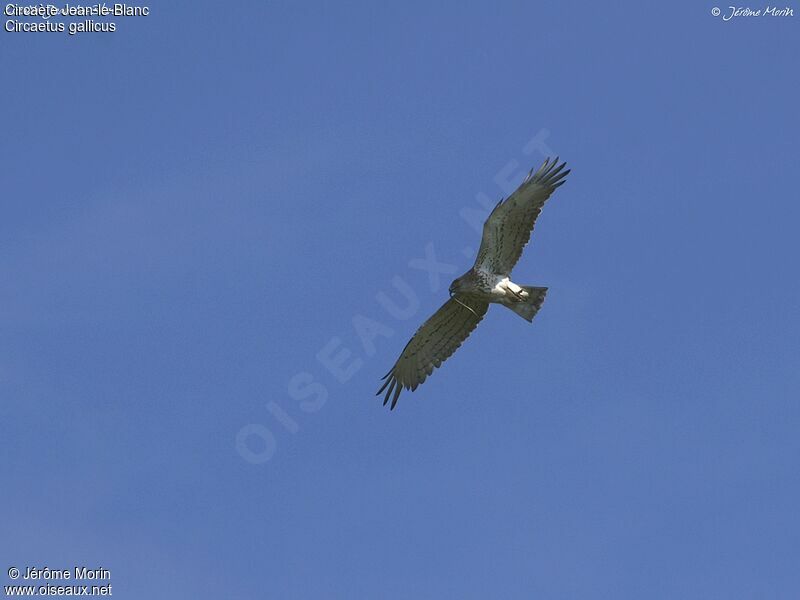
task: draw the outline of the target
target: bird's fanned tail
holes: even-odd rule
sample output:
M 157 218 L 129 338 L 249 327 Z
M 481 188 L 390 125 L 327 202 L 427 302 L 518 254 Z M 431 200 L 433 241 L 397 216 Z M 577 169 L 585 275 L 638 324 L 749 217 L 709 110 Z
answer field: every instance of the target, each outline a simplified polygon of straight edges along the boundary
M 527 298 L 522 301 L 505 305 L 528 322 L 531 322 L 543 304 L 548 288 L 544 287 L 520 286 L 527 294 Z

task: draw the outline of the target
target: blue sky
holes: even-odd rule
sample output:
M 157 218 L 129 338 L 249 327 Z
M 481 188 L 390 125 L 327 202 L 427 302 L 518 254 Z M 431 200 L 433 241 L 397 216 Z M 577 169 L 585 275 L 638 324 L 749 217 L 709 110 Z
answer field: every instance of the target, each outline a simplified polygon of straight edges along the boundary
M 796 598 L 800 590 L 800 296 L 797 185 L 799 17 L 722 19 L 711 15 L 712 3 L 505 3 L 421 5 L 245 3 L 228 6 L 202 1 L 153 6 L 149 17 L 118 19 L 115 34 L 0 33 L 4 71 L 0 245 L 0 541 L 2 567 L 109 567 L 115 596 L 125 598 Z M 445 299 L 449 280 L 469 268 L 479 235 L 459 213 L 499 199 L 551 150 L 574 170 L 546 207 L 513 279 L 551 289 L 532 326 L 497 306 L 455 356 L 390 414 L 373 394 L 411 334 Z M 402 303 L 397 284 L 415 299 L 405 314 L 387 312 L 379 294 Z M 429 249 L 445 275 L 417 268 Z M 367 324 L 377 333 L 366 341 L 356 328 Z M 337 354 L 340 372 L 318 357 Z

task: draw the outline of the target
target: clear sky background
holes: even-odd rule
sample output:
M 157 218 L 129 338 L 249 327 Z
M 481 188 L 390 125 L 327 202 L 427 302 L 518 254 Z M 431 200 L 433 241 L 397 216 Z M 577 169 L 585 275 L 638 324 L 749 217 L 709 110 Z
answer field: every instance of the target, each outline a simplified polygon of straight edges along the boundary
M 0 33 L 3 68 L 0 217 L 0 546 L 4 584 L 8 567 L 109 567 L 115 598 L 436 598 L 795 599 L 800 593 L 800 324 L 798 153 L 800 17 L 721 20 L 711 15 L 712 2 L 507 3 L 414 5 L 160 2 L 147 17 L 118 19 L 115 34 Z M 496 306 L 464 346 L 415 393 L 404 393 L 391 414 L 373 394 L 412 333 L 445 300 L 449 281 L 470 266 L 479 235 L 459 213 L 504 196 L 549 150 L 567 160 L 574 172 L 547 204 L 514 277 L 518 283 L 549 286 L 548 300 L 532 325 Z M 404 306 L 397 277 L 415 300 L 402 315 L 388 313 L 378 294 Z M 429 247 L 445 275 L 418 268 Z M 325 352 L 343 362 L 337 371 L 318 359 Z M 375 337 L 357 334 L 368 323 Z

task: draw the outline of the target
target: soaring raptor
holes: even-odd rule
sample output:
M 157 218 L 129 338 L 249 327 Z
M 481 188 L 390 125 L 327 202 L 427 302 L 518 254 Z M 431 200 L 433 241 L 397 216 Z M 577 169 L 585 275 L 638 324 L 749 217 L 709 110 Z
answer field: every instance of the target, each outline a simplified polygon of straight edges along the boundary
M 385 391 L 384 406 L 391 400 L 391 410 L 395 407 L 402 388 L 414 390 L 461 345 L 486 314 L 490 302 L 505 305 L 530 323 L 541 307 L 548 288 L 519 285 L 512 282 L 509 277 L 531 235 L 535 222 L 545 202 L 557 188 L 565 182 L 570 170 L 564 170 L 566 163 L 558 164 L 558 158 L 552 161 L 548 158 L 536 172 L 531 171 L 514 193 L 495 207 L 484 224 L 481 243 L 475 263 L 471 269 L 453 281 L 449 289 L 450 299 L 420 327 L 405 347 L 392 369 L 384 377 L 384 382 L 377 395 Z

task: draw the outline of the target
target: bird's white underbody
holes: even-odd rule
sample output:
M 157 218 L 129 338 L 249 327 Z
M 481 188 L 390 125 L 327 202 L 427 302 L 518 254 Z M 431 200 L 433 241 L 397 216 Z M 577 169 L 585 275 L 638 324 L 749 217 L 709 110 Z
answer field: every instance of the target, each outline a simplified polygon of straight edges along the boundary
M 509 277 L 500 275 L 489 275 L 495 280 L 489 293 L 490 298 L 488 302 L 494 302 L 504 304 L 511 302 L 523 301 L 528 298 L 529 293 L 521 287 L 510 280 Z

